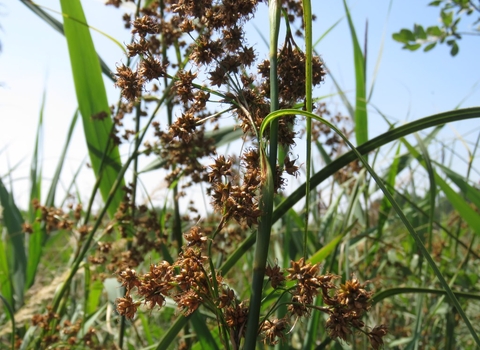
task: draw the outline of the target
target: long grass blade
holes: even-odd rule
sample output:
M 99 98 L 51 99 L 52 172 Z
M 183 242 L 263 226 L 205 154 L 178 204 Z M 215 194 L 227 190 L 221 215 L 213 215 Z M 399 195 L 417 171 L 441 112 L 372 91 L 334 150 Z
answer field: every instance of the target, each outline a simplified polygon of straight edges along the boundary
M 6 230 L 6 240 L 5 251 L 1 254 L 5 254 L 7 258 L 10 280 L 13 286 L 14 299 L 10 300 L 11 305 L 14 310 L 23 305 L 24 293 L 26 280 L 27 258 L 25 251 L 25 245 L 24 234 L 22 229 L 23 219 L 20 211 L 16 205 L 12 193 L 8 192 L 3 182 L 0 177 L 0 204 L 3 210 L 2 215 Z
M 78 119 L 79 114 L 77 110 L 74 114 L 68 130 L 64 146 L 63 146 L 61 155 L 60 155 L 56 169 L 53 177 L 51 183 L 47 197 L 45 202 L 46 206 L 54 206 L 56 190 L 58 186 L 62 169 L 65 162 L 66 156 L 72 137 L 74 129 Z
M 457 186 L 466 197 L 470 201 L 478 208 L 480 208 L 480 193 L 478 189 L 472 186 L 468 183 L 464 177 L 448 168 L 439 163 L 435 162 L 435 165 L 441 169 L 448 177 Z
M 366 69 L 366 59 L 363 54 L 357 37 L 355 29 L 346 0 L 343 0 L 352 40 L 354 58 L 356 89 L 355 114 L 354 114 L 356 142 L 358 146 L 368 141 L 368 122 L 367 107 L 366 84 L 365 67 Z
M 88 27 L 80 23 L 87 23 L 81 4 L 79 0 L 61 0 L 62 11 L 66 17 L 64 17 L 64 28 L 68 46 L 77 99 L 83 122 L 85 136 L 93 169 L 97 178 L 100 179 L 100 191 L 104 200 L 108 197 L 117 176 L 121 168 L 121 163 L 118 148 L 111 140 L 110 134 L 113 129 L 113 122 L 110 117 L 102 118 L 92 118 L 101 114 L 109 116 L 110 111 L 103 81 L 99 62 Z M 114 216 L 115 212 L 123 197 L 122 191 L 116 191 L 108 209 L 110 217 Z M 71 16 L 77 20 L 71 20 Z
M 480 107 L 469 108 L 450 111 L 437 114 L 414 121 L 389 131 L 370 140 L 357 148 L 358 152 L 363 155 L 391 142 L 399 139 L 405 136 L 421 130 L 451 122 L 476 118 L 480 118 Z M 323 168 L 311 177 L 311 183 L 312 188 L 316 187 L 323 181 L 345 166 L 356 159 L 356 155 L 353 151 L 349 151 L 336 159 L 330 164 Z M 287 212 L 294 205 L 303 198 L 305 191 L 305 184 L 302 184 L 281 203 L 276 208 L 273 214 L 273 222 L 275 222 Z
M 448 296 L 445 290 L 439 289 L 422 288 L 414 287 L 398 287 L 385 290 L 375 293 L 372 298 L 373 302 L 373 305 L 377 304 L 381 301 L 392 296 L 406 294 L 419 293 Z M 453 292 L 457 298 L 462 298 L 480 301 L 480 295 L 475 293 L 461 292 L 457 291 L 453 291 Z
M 384 196 L 381 203 L 379 213 L 379 217 L 377 227 L 377 238 L 379 239 L 382 235 L 383 229 L 385 224 L 387 220 L 388 215 L 391 209 L 391 205 L 387 198 Z M 400 151 L 400 143 L 397 147 L 396 153 L 387 175 L 386 183 L 389 189 L 393 189 L 395 183 L 396 177 L 399 172 L 399 167 L 400 159 L 399 155 Z
M 7 246 L 2 238 L 0 241 L 0 293 L 2 297 L 6 302 L 3 308 L 11 307 L 11 305 L 14 305 L 14 293 L 12 280 L 10 272 L 9 264 L 7 258 Z M 14 315 L 14 311 L 10 312 L 8 309 L 5 313 L 8 319 L 10 314 Z
M 40 109 L 34 148 L 30 169 L 30 201 L 28 217 L 29 221 L 33 222 L 35 218 L 35 214 L 31 201 L 34 199 L 41 199 L 41 180 L 42 174 L 41 163 L 43 140 L 43 120 L 45 104 L 46 96 L 45 90 L 42 96 L 42 100 Z
M 439 186 L 446 196 L 450 202 L 459 213 L 473 231 L 478 235 L 480 235 L 480 216 L 475 210 L 471 208 L 468 204 L 458 193 L 453 190 L 451 186 L 436 173 L 435 179 Z
M 174 322 L 163 336 L 156 346 L 156 350 L 163 350 L 168 349 L 171 344 L 173 344 L 173 342 L 179 332 L 184 328 L 188 321 L 191 316 L 186 317 L 182 315 L 180 315 Z
M 41 158 L 41 154 L 43 139 L 43 118 L 46 96 L 46 92 L 44 91 L 40 110 L 34 149 L 32 159 L 30 170 L 30 183 L 31 187 L 29 200 L 28 220 L 32 227 L 32 233 L 26 237 L 28 244 L 28 261 L 26 273 L 26 287 L 27 289 L 33 284 L 38 264 L 40 260 L 42 248 L 42 243 L 45 235 L 42 231 L 42 225 L 35 220 L 41 215 L 33 206 L 33 200 L 41 200 L 41 185 L 42 179 Z
M 330 33 L 343 19 L 343 17 L 342 17 L 339 19 L 323 33 L 313 44 L 313 48 L 314 48 Z
M 425 167 L 427 171 L 430 185 L 429 192 L 429 206 L 428 229 L 429 245 L 431 248 L 432 244 L 433 220 L 434 220 L 436 193 L 436 188 L 435 173 L 427 148 L 420 137 L 416 133 L 415 135 L 419 147 L 421 151 L 423 159 L 425 160 Z

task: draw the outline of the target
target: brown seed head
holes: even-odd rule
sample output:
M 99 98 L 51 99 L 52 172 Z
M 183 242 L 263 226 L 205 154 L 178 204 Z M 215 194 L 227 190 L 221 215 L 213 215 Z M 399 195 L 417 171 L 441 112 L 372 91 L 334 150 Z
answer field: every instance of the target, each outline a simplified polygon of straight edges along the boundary
M 123 298 L 117 298 L 116 302 L 117 306 L 117 311 L 118 311 L 120 315 L 124 316 L 128 319 L 133 320 L 134 317 L 139 305 L 142 303 L 140 302 L 134 302 L 131 297 L 131 296 L 128 295 Z

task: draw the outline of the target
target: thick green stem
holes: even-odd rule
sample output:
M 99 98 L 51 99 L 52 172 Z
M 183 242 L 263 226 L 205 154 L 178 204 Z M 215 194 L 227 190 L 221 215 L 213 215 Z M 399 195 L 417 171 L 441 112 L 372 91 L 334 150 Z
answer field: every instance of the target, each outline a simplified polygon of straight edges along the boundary
M 310 0 L 303 0 L 303 5 L 305 29 L 305 54 L 306 58 L 305 65 L 305 90 L 306 94 L 305 99 L 305 110 L 308 112 L 312 112 L 312 58 L 313 51 L 312 44 L 312 21 L 311 4 Z M 309 225 L 308 227 L 310 196 L 311 159 L 311 144 L 312 142 L 311 137 L 312 133 L 311 126 L 311 118 L 307 118 L 306 123 L 306 173 L 305 212 L 305 227 L 303 247 L 303 255 L 306 261 L 307 257 L 307 240 Z
M 271 173 L 275 171 L 277 162 L 278 120 L 270 124 L 270 132 L 269 155 L 268 159 L 262 146 L 260 144 L 260 154 L 263 174 L 266 175 L 262 190 L 260 205 L 260 209 L 263 214 L 258 229 L 253 268 L 252 292 L 251 296 L 244 349 L 255 349 L 258 332 L 264 278 L 270 240 L 272 214 L 273 212 L 273 177 Z M 277 67 L 277 51 L 281 8 L 281 4 L 280 0 L 270 0 L 269 5 L 270 10 L 269 14 L 270 22 L 270 86 L 271 112 L 279 109 L 278 94 Z M 261 134 L 259 141 L 261 144 Z

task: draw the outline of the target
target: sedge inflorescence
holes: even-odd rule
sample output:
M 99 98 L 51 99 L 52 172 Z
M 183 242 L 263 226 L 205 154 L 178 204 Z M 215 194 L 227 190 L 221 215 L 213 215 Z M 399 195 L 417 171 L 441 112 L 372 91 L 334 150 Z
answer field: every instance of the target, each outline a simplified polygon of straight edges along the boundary
M 148 273 L 138 274 L 134 269 L 126 269 L 118 274 L 118 279 L 126 289 L 126 295 L 122 298 L 117 299 L 117 309 L 119 313 L 132 320 L 142 303 L 150 309 L 164 306 L 166 299 L 171 298 L 184 315 L 189 316 L 202 305 L 220 317 L 231 330 L 230 339 L 234 344 L 239 344 L 245 335 L 246 324 L 248 320 L 248 307 L 246 301 L 240 301 L 238 296 L 218 272 L 213 273 L 209 270 L 208 257 L 203 255 L 201 247 L 206 245 L 207 239 L 196 226 L 185 236 L 187 244 L 175 262 L 171 264 L 165 261 L 156 265 L 152 264 Z M 266 274 L 274 290 L 286 291 L 292 296 L 287 308 L 288 313 L 282 318 L 267 317 L 259 326 L 258 332 L 265 342 L 272 345 L 285 340 L 291 328 L 299 319 L 311 316 L 312 311 L 318 311 L 327 315 L 326 328 L 329 336 L 334 339 L 339 338 L 346 342 L 354 331 L 365 332 L 373 349 L 379 349 L 383 344 L 383 338 L 387 333 L 386 325 L 377 325 L 369 331 L 362 319 L 369 309 L 372 301 L 372 292 L 366 290 L 365 284 L 359 282 L 355 277 L 338 286 L 333 282 L 340 277 L 330 274 L 320 275 L 318 264 L 305 263 L 303 257 L 297 261 L 292 261 L 290 268 L 284 270 L 277 265 L 266 267 Z M 322 298 L 324 306 L 316 306 L 315 301 L 316 296 Z M 137 301 L 131 297 L 135 292 Z
M 235 232 L 255 229 L 262 219 L 260 188 L 266 183 L 260 140 L 269 141 L 268 126 L 265 135 L 259 135 L 260 126 L 270 111 L 270 60 L 258 59 L 254 47 L 246 41 L 245 25 L 255 14 L 262 0 L 164 0 L 139 9 L 138 18 L 124 17 L 126 26 L 131 29 L 134 40 L 127 47 L 129 64 L 119 64 L 115 73 L 116 85 L 121 91 L 123 101 L 113 113 L 119 129 L 123 117 L 135 109 L 140 110 L 136 117 L 142 116 L 151 104 L 160 101 L 166 108 L 168 122 L 166 126 L 156 119 L 152 123 L 155 140 L 144 144 L 144 155 L 154 154 L 162 160 L 161 166 L 168 172 L 164 180 L 177 190 L 176 199 L 185 196 L 185 189 L 193 185 L 205 183 L 218 224 L 214 230 L 196 224 L 176 242 L 179 248 L 178 257 L 150 265 L 149 272 L 141 273 L 124 265 L 116 270 L 117 279 L 125 288 L 125 295 L 117 300 L 117 311 L 131 321 L 142 305 L 151 310 L 164 307 L 168 300 L 173 301 L 184 315 L 189 316 L 202 306 L 214 314 L 219 325 L 230 330 L 220 335 L 223 342 L 230 342 L 238 348 L 245 334 L 249 312 L 248 303 L 241 298 L 213 261 L 212 249 L 221 254 L 225 253 Z M 272 309 L 259 324 L 258 333 L 267 344 L 275 344 L 284 340 L 298 319 L 308 317 L 316 310 L 328 315 L 325 327 L 330 337 L 346 340 L 356 330 L 364 332 L 375 350 L 382 345 L 386 327 L 380 326 L 368 331 L 362 320 L 371 305 L 371 293 L 354 278 L 338 286 L 334 282 L 338 276 L 319 274 L 319 266 L 300 260 L 292 262 L 289 269 L 267 266 L 266 273 L 274 290 L 288 292 L 291 296 L 284 318 L 274 318 Z M 277 54 L 278 103 L 281 109 L 305 106 L 305 54 L 295 41 L 294 34 L 302 36 L 303 9 L 300 1 L 282 0 L 281 4 L 288 23 L 285 39 Z M 292 152 L 298 132 L 294 130 L 298 119 L 294 114 L 278 119 L 278 143 L 285 154 L 272 171 L 274 193 L 279 194 L 285 187 L 288 177 L 298 177 L 300 168 Z M 208 128 L 218 129 L 220 117 L 225 115 L 234 119 L 246 145 L 237 156 L 218 154 L 213 137 L 207 132 Z M 312 85 L 319 85 L 326 74 L 321 58 L 315 55 L 312 60 Z M 329 146 L 332 154 L 342 147 L 340 140 L 332 136 Z M 290 25 L 301 19 L 300 29 L 295 33 L 291 32 Z M 317 126 L 314 132 L 327 136 L 331 131 Z M 315 306 L 315 298 L 322 298 L 325 307 Z M 319 114 L 328 114 L 323 104 L 317 108 Z M 116 140 L 127 139 L 129 131 L 122 136 L 117 136 Z M 210 159 L 209 165 L 205 167 L 203 159 Z M 118 6 L 120 2 L 110 1 L 112 5 Z

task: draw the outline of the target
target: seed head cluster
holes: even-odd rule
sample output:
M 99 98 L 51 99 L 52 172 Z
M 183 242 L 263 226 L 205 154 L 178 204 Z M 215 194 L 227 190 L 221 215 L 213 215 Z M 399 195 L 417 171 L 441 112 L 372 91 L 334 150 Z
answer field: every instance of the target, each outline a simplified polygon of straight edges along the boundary
M 285 289 L 286 281 L 293 281 L 294 285 L 287 289 L 291 295 L 291 302 L 288 306 L 289 317 L 297 319 L 310 316 L 312 311 L 321 311 L 329 316 L 326 323 L 326 328 L 330 337 L 334 339 L 339 338 L 347 342 L 350 335 L 356 330 L 365 333 L 373 349 L 379 349 L 383 344 L 383 337 L 388 333 L 385 325 L 376 326 L 370 331 L 365 330 L 365 323 L 361 320 L 370 308 L 372 292 L 367 291 L 364 284 L 353 278 L 338 286 L 333 282 L 340 277 L 330 274 L 323 275 L 319 274 L 319 264 L 306 263 L 302 257 L 299 261 L 291 261 L 291 267 L 284 271 L 277 265 L 272 266 L 268 265 L 266 269 L 266 275 L 274 289 Z M 265 333 L 265 342 L 272 344 L 284 339 L 285 324 L 288 320 L 288 315 L 287 318 L 265 322 L 262 327 L 270 330 Z M 325 307 L 318 307 L 314 305 L 314 300 L 317 296 L 321 297 Z
M 119 313 L 129 319 L 133 319 L 138 309 L 143 302 L 149 309 L 160 308 L 165 304 L 166 298 L 170 298 L 175 302 L 182 313 L 188 316 L 203 305 L 215 313 L 220 313 L 228 326 L 232 329 L 232 336 L 239 342 L 244 333 L 248 314 L 248 307 L 246 303 L 238 301 L 238 297 L 219 273 L 210 271 L 208 259 L 203 253 L 207 244 L 208 239 L 199 227 L 192 227 L 184 236 L 187 243 L 183 248 L 175 262 L 171 263 L 164 261 L 158 264 L 151 264 L 149 273 L 139 274 L 133 269 L 126 269 L 117 274 L 118 281 L 127 289 L 124 297 L 117 299 L 117 309 Z M 133 293 L 138 297 L 139 301 L 132 300 Z
M 161 161 L 161 165 L 168 173 L 165 179 L 168 185 L 180 190 L 176 199 L 184 195 L 186 188 L 194 184 L 208 183 L 208 193 L 215 212 L 212 216 L 221 222 L 214 235 L 200 225 L 193 226 L 178 243 L 181 248 L 176 259 L 153 264 L 147 273 L 137 273 L 137 255 L 145 255 L 147 249 L 131 248 L 127 257 L 121 262 L 115 261 L 117 279 L 126 289 L 125 296 L 117 300 L 117 311 L 132 321 L 141 305 L 150 310 L 162 308 L 168 299 L 173 301 L 184 315 L 190 315 L 202 306 L 215 315 L 218 322 L 229 328 L 228 341 L 238 347 L 245 335 L 249 309 L 247 303 L 239 298 L 234 288 L 214 267 L 211 252 L 212 247 L 225 254 L 236 243 L 234 237 L 243 237 L 245 231 L 256 228 L 262 216 L 260 190 L 266 179 L 262 165 L 266 154 L 258 148 L 261 140 L 269 141 L 269 130 L 263 135 L 259 134 L 260 126 L 270 111 L 270 60 L 258 60 L 254 47 L 248 43 L 244 29 L 262 0 L 164 0 L 139 9 L 138 18 L 124 17 L 126 26 L 131 29 L 134 39 L 127 47 L 129 64 L 119 64 L 115 73 L 116 85 L 121 91 L 123 101 L 113 114 L 119 128 L 124 115 L 138 110 L 137 118 L 146 114 L 152 104 L 162 101 L 168 120 L 153 119 L 154 140 L 145 142 L 143 153 L 156 155 Z M 273 289 L 290 293 L 286 317 L 274 319 L 275 309 L 260 323 L 258 331 L 266 344 L 276 344 L 284 340 L 299 318 L 309 317 L 314 310 L 327 314 L 326 328 L 329 336 L 347 341 L 356 329 L 366 334 L 373 348 L 381 348 L 387 329 L 381 324 L 368 332 L 362 320 L 370 306 L 372 293 L 367 291 L 364 285 L 354 278 L 338 286 L 334 282 L 339 278 L 331 274 L 321 275 L 319 266 L 300 260 L 291 262 L 291 267 L 285 270 L 277 266 L 267 266 L 266 273 Z M 301 1 L 282 0 L 282 7 L 288 19 L 287 34 L 283 45 L 277 54 L 278 100 L 281 109 L 297 107 L 305 102 L 305 54 L 295 42 L 290 27 L 301 18 L 300 29 L 294 34 L 300 34 L 304 27 Z M 292 149 L 299 134 L 295 131 L 296 117 L 288 114 L 278 120 L 278 142 L 286 154 L 273 170 L 274 191 L 278 194 L 286 185 L 286 176 L 298 177 L 300 167 Z M 218 154 L 215 144 L 217 140 L 206 132 L 208 124 L 217 129 L 220 116 L 226 116 L 234 120 L 246 146 L 235 156 Z M 125 239 L 132 239 L 130 229 L 142 228 L 143 222 L 135 217 L 150 217 L 142 212 L 127 198 L 117 214 L 118 227 Z M 159 250 L 166 241 L 157 228 L 152 224 L 149 229 L 133 235 L 135 239 Z M 312 85 L 322 84 L 326 74 L 322 59 L 314 55 Z M 341 141 L 324 128 L 316 126 L 317 133 L 329 138 L 332 152 L 340 151 Z M 113 250 L 107 243 L 98 247 L 99 257 Z M 315 306 L 315 298 L 322 298 L 324 307 Z M 324 105 L 320 105 L 318 113 L 329 114 Z M 118 141 L 134 134 L 127 130 Z M 118 6 L 119 2 L 110 0 L 111 5 Z M 205 159 L 211 163 L 205 167 Z
M 67 319 L 60 323 L 60 315 L 52 311 L 51 307 L 47 307 L 45 314 L 34 314 L 31 321 L 32 325 L 36 326 L 44 331 L 47 334 L 41 338 L 39 346 L 43 349 L 52 348 L 60 350 L 67 350 L 76 347 L 82 347 L 94 350 L 101 350 L 103 348 L 96 334 L 96 329 L 90 326 L 87 331 L 82 332 L 85 320 L 79 319 L 73 323 Z M 21 346 L 21 342 L 17 342 L 18 348 Z

